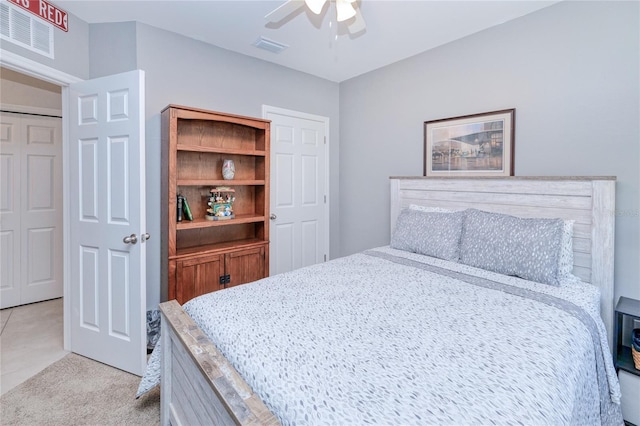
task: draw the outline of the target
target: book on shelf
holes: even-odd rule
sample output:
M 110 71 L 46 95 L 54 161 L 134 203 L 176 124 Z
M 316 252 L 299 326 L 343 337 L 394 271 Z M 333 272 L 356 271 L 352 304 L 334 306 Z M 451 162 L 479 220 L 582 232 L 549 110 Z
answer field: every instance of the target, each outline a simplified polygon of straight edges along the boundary
M 182 207 L 182 212 L 185 218 L 190 221 L 193 221 L 193 216 L 189 205 L 186 198 L 182 195 L 178 195 L 178 204 L 179 208 Z

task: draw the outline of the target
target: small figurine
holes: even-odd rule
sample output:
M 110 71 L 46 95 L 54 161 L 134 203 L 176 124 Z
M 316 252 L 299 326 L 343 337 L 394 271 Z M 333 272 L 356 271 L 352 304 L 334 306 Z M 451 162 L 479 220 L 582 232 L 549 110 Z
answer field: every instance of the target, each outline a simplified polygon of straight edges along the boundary
M 207 204 L 210 208 L 207 211 L 206 219 L 211 220 L 226 220 L 235 218 L 232 206 L 235 199 L 235 195 L 234 197 L 235 190 L 228 187 L 215 187 L 210 190 L 211 195 L 208 200 Z

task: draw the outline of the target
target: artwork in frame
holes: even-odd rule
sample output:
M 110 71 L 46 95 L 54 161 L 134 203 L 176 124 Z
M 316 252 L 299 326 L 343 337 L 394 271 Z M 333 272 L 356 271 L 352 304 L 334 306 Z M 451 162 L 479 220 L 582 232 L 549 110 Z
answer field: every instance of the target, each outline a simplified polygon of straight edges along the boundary
M 424 176 L 513 176 L 514 170 L 515 108 L 497 111 L 429 121 L 425 122 L 424 133 L 425 137 L 424 166 Z

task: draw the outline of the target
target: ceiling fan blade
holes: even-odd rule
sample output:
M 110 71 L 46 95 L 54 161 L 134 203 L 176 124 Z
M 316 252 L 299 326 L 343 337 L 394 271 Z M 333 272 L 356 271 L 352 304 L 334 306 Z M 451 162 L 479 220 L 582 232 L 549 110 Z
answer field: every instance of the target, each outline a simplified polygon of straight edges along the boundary
M 287 0 L 287 1 L 266 15 L 265 18 L 270 22 L 278 22 L 282 20 L 300 8 L 304 6 L 305 3 L 304 0 Z
M 342 22 L 350 19 L 355 17 L 356 13 L 355 9 L 349 0 L 335 0 L 336 11 L 337 15 L 337 21 Z
M 354 20 L 347 27 L 350 34 L 356 34 L 366 29 L 366 24 L 362 15 L 359 8 L 357 7 L 355 8 L 356 14 Z
M 321 13 L 324 6 L 326 2 L 326 0 L 305 0 L 305 2 L 307 6 L 313 13 L 317 15 Z

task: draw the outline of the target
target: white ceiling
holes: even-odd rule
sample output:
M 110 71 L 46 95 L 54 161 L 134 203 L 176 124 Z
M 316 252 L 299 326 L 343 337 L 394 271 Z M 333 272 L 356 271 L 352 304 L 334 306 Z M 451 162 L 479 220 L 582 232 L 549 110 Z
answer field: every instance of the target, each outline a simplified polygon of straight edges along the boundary
M 256 1 L 245 0 L 223 1 L 218 0 L 178 1 L 139 0 L 135 1 L 55 0 L 56 5 L 89 23 L 137 21 L 174 32 L 230 50 L 285 66 L 336 82 L 340 82 L 441 45 L 538 10 L 558 2 L 539 0 L 468 1 L 392 0 L 357 0 L 366 25 L 366 31 L 355 36 L 349 35 L 342 23 L 336 29 L 334 4 L 324 8 L 322 15 L 314 15 L 305 7 L 277 24 L 269 24 L 264 16 L 285 2 L 268 0 Z M 277 54 L 257 48 L 252 44 L 261 36 L 291 46 Z

